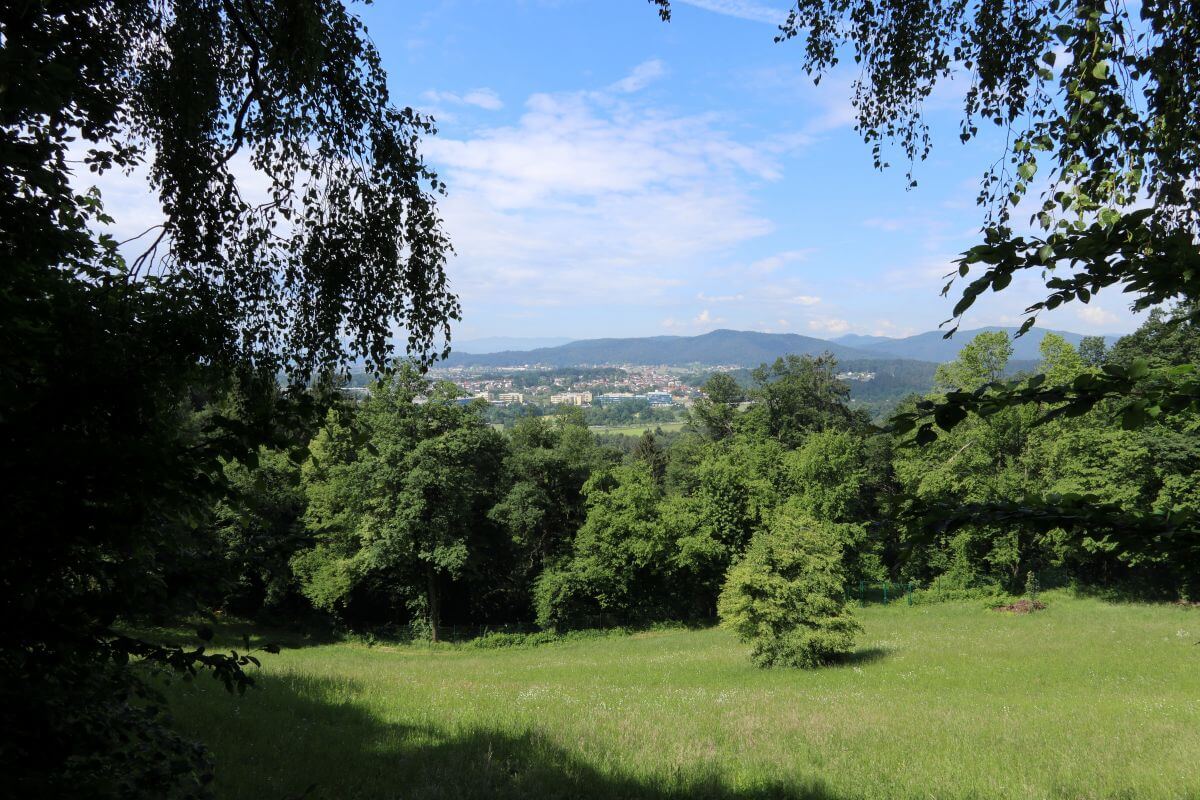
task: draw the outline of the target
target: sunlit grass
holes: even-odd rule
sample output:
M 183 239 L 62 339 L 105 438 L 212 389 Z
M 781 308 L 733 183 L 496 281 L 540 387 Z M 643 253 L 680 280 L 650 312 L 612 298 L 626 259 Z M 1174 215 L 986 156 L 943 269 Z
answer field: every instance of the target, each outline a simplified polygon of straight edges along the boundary
M 265 662 L 260 689 L 236 698 L 208 679 L 169 689 L 180 725 L 209 744 L 216 758 L 218 794 L 228 798 L 283 798 L 315 784 L 314 797 L 495 797 L 1184 798 L 1200 795 L 1200 613 L 1172 606 L 1120 605 L 1055 596 L 1046 612 L 1021 617 L 999 614 L 975 604 L 869 607 L 859 612 L 866 631 L 854 660 L 818 671 L 758 670 L 748 663 L 743 647 L 722 629 L 665 631 L 516 650 L 476 650 L 460 647 L 321 645 L 287 651 Z
M 682 431 L 686 423 L 682 421 L 673 421 L 671 422 L 643 423 L 624 425 L 600 426 L 590 426 L 590 430 L 595 433 L 608 434 L 615 434 L 631 436 L 641 436 L 644 432 L 660 430 L 665 433 Z

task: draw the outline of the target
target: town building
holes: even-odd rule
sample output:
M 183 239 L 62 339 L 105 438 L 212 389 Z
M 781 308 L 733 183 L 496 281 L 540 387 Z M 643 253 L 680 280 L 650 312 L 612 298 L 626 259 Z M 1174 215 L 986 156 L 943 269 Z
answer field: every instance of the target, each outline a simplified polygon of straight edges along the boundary
M 585 392 L 564 392 L 550 395 L 550 404 L 555 405 L 585 406 L 592 403 L 593 397 L 591 392 L 583 391 Z

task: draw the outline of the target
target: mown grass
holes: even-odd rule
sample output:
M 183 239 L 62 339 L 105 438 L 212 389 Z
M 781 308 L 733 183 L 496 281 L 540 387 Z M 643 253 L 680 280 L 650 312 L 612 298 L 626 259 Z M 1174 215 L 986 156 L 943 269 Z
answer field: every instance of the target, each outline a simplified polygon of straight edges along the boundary
M 723 629 L 664 631 L 518 649 L 327 644 L 291 650 L 265 661 L 260 688 L 237 698 L 206 679 L 168 689 L 180 726 L 209 744 L 217 761 L 216 786 L 221 798 L 279 798 L 301 795 L 332 798 L 586 797 L 591 798 L 1192 798 L 1200 792 L 1200 610 L 1052 597 L 1049 610 L 1021 617 L 995 613 L 975 603 L 875 606 L 859 611 L 865 630 L 858 652 L 847 663 L 815 671 L 759 670 L 749 665 L 743 648 Z
M 674 432 L 681 431 L 686 424 L 683 420 L 674 422 L 642 423 L 632 425 L 614 426 L 590 426 L 590 430 L 596 433 L 615 434 L 631 436 L 640 436 L 646 431 L 654 431 L 660 429 L 664 432 Z

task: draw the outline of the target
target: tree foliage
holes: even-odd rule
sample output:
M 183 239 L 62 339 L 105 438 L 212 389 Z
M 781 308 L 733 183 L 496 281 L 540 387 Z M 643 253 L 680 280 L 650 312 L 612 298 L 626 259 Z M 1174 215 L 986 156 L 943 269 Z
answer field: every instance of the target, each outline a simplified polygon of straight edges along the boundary
M 334 411 L 329 426 L 316 437 L 302 478 L 310 499 L 307 520 L 315 539 L 315 548 L 297 553 L 294 563 L 306 594 L 319 608 L 349 614 L 357 594 L 366 592 L 390 609 L 404 609 L 427 626 L 435 642 L 438 638 L 444 592 L 449 584 L 463 578 L 499 537 L 488 515 L 499 498 L 495 475 L 500 474 L 505 454 L 505 440 L 480 418 L 477 409 L 454 402 L 457 391 L 448 385 L 432 387 L 406 366 L 375 386 L 349 428 Z
M 22 794 L 52 797 L 69 754 L 81 789 L 97 796 L 170 795 L 170 786 L 142 783 L 151 759 L 117 762 L 124 741 L 165 741 L 160 718 L 130 690 L 98 708 L 100 693 L 75 684 L 93 672 L 98 683 L 132 657 L 182 670 L 208 669 L 234 688 L 249 685 L 246 655 L 143 642 L 118 633 L 116 623 L 148 613 L 165 613 L 204 599 L 196 584 L 197 546 L 214 502 L 229 500 L 242 476 L 229 463 L 251 464 L 262 444 L 275 444 L 281 419 L 309 415 L 319 402 L 297 387 L 280 398 L 274 387 L 282 370 L 298 385 L 358 358 L 381 368 L 400 329 L 417 360 L 427 360 L 459 308 L 445 281 L 446 242 L 434 201 L 442 185 L 421 161 L 417 140 L 433 131 L 429 120 L 392 104 L 377 52 L 359 22 L 340 2 L 109 0 L 82 2 L 6 3 L 0 11 L 0 249 L 6 262 L 0 281 L 0 467 L 3 504 L 12 514 L 0 594 L 9 629 L 3 641 L 0 705 L 21 710 L 6 722 L 6 739 L 57 742 L 36 762 L 6 746 L 0 754 L 4 773 L 28 775 Z M 90 176 L 117 171 L 145 175 L 162 209 L 162 221 L 128 242 L 105 233 L 110 220 Z M 194 413 L 235 386 L 251 397 L 240 413 Z M 181 788 L 205 766 L 183 754 Z M 80 703 L 76 726 L 54 708 Z M 236 538 L 255 534 L 227 523 L 226 533 Z M 102 775 L 128 767 L 126 778 L 109 782 Z
M 760 666 L 816 667 L 850 651 L 860 627 L 851 615 L 844 600 L 845 578 L 842 565 L 842 539 L 833 523 L 819 523 L 789 503 L 778 511 L 767 529 L 756 534 L 742 559 L 731 568 L 719 601 L 721 621 L 751 646 L 751 659 Z

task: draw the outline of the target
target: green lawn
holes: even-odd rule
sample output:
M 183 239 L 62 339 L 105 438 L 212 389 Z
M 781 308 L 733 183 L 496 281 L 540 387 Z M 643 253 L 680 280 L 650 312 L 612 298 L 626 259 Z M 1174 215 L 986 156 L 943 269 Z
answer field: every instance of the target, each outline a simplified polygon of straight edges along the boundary
M 563 797 L 618 798 L 1196 798 L 1200 790 L 1200 611 L 1170 606 L 1122 605 L 1052 596 L 1049 610 L 1027 617 L 1004 615 L 971 604 L 871 607 L 859 611 L 866 631 L 853 661 L 817 671 L 760 670 L 749 665 L 742 647 L 723 629 L 656 632 L 523 649 L 483 651 L 463 647 L 318 645 L 267 657 L 260 689 L 233 697 L 208 678 L 169 689 L 180 726 L 209 744 L 216 758 L 218 794 L 227 798 L 280 798 L 298 795 L 315 783 L 311 798 Z
M 686 423 L 682 420 L 673 422 L 645 423 L 621 426 L 590 426 L 590 430 L 596 433 L 618 434 L 632 436 L 641 436 L 646 430 L 653 431 L 660 428 L 663 432 L 676 432 L 682 430 Z

